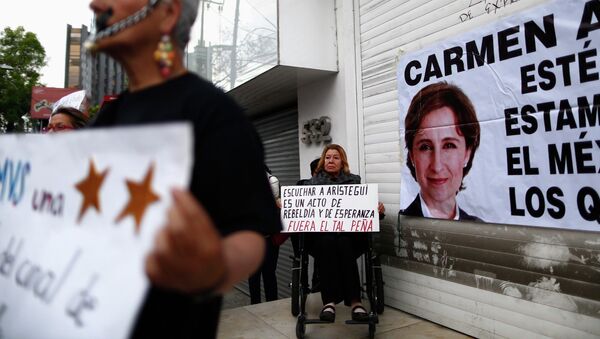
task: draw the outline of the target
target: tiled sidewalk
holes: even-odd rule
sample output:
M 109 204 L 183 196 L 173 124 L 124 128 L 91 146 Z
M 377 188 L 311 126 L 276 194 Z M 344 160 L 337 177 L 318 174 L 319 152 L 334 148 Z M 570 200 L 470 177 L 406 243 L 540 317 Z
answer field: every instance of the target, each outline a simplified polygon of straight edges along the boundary
M 295 332 L 296 318 L 291 315 L 290 298 L 271 302 L 226 309 L 222 313 L 219 328 L 218 339 L 238 338 L 251 339 L 276 338 L 274 339 L 296 338 Z M 379 316 L 379 323 L 376 328 L 375 338 L 470 338 L 462 334 L 400 311 L 386 307 L 385 312 Z M 368 325 L 346 325 L 344 321 L 350 318 L 350 309 L 340 304 L 336 311 L 336 322 L 332 324 L 312 324 L 306 326 L 306 338 L 368 338 Z M 310 318 L 317 317 L 321 307 L 320 294 L 311 294 L 307 302 L 307 311 Z M 231 300 L 231 296 L 225 299 L 227 304 L 227 299 Z

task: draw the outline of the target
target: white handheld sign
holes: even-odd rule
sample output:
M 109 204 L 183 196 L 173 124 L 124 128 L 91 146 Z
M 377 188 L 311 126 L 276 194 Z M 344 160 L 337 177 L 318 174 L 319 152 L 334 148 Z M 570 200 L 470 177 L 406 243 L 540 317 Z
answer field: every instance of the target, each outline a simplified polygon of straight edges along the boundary
M 0 141 L 0 338 L 124 338 L 128 335 L 148 286 L 143 263 L 158 228 L 164 224 L 172 186 L 187 187 L 192 165 L 192 131 L 189 125 L 174 124 L 157 127 L 119 128 L 47 135 L 2 135 Z

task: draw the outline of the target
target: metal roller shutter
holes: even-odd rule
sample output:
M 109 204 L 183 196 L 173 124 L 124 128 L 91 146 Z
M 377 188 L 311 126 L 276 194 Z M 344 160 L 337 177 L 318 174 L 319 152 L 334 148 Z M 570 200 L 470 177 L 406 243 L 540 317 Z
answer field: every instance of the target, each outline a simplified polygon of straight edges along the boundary
M 599 282 L 600 250 L 597 233 L 593 233 L 491 224 L 443 223 L 411 218 L 396 219 L 400 198 L 400 170 L 405 164 L 405 154 L 399 139 L 398 91 L 396 77 L 397 58 L 404 52 L 410 52 L 435 41 L 473 29 L 498 18 L 481 11 L 471 13 L 471 5 L 507 4 L 499 16 L 507 15 L 541 3 L 545 0 L 510 1 L 428 0 L 358 0 L 360 69 L 359 81 L 361 110 L 363 115 L 364 147 L 366 182 L 379 184 L 380 199 L 386 204 L 387 216 L 378 239 L 379 250 L 383 255 L 386 302 L 392 306 L 478 337 L 596 337 L 600 335 L 600 286 Z M 460 17 L 466 13 L 473 18 L 465 22 Z M 547 289 L 544 284 L 553 285 Z
M 295 185 L 300 178 L 299 161 L 298 113 L 296 108 L 256 118 L 252 121 L 263 142 L 265 157 L 267 165 L 275 176 L 279 179 L 282 186 L 287 185 Z M 289 259 L 293 252 L 290 240 L 287 240 L 280 248 L 277 270 L 278 292 L 279 298 L 285 298 L 289 297 L 291 291 L 289 285 L 291 281 L 291 260 Z M 236 286 L 245 293 L 249 294 L 249 290 L 247 280 Z M 264 301 L 264 292 L 261 285 L 261 293 Z

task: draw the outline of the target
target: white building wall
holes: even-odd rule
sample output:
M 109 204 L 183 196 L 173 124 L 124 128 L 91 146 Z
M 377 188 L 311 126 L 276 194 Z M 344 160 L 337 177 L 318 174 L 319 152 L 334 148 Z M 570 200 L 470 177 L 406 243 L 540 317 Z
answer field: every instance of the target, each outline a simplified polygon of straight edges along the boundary
M 298 87 L 299 139 L 301 135 L 303 123 L 311 119 L 326 116 L 330 117 L 332 125 L 331 134 L 333 143 L 341 144 L 348 153 L 351 171 L 358 174 L 362 174 L 361 149 L 361 142 L 362 137 L 359 132 L 359 125 L 357 105 L 357 93 L 356 60 L 355 56 L 356 50 L 354 29 L 355 25 L 354 10 L 352 1 L 342 0 L 335 0 L 337 40 L 338 72 L 318 81 Z M 309 163 L 321 154 L 324 144 L 314 144 L 306 145 L 300 142 L 300 163 L 301 177 L 306 178 L 310 177 Z
M 278 13 L 279 61 L 280 65 L 333 71 L 337 71 L 336 48 L 336 21 L 333 13 L 336 0 L 278 0 Z

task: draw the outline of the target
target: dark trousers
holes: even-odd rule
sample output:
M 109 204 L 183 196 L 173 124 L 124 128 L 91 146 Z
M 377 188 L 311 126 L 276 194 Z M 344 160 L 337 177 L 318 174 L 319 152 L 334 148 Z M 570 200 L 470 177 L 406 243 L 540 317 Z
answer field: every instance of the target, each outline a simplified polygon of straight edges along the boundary
M 356 259 L 365 251 L 367 242 L 366 234 L 338 233 L 319 233 L 317 234 L 311 234 L 309 243 L 311 253 L 315 258 L 315 264 L 320 276 L 321 294 L 323 304 L 332 303 L 338 303 L 342 301 L 348 306 L 355 301 L 360 301 L 360 279 Z
M 174 290 L 151 286 L 147 294 L 129 338 L 130 339 L 164 338 L 177 339 L 216 338 L 221 307 L 222 297 L 217 297 L 210 299 L 198 300 L 190 294 L 178 292 Z
M 248 280 L 251 300 L 251 304 L 257 304 L 261 302 L 261 277 L 262 275 L 266 301 L 273 301 L 278 299 L 278 293 L 276 273 L 277 263 L 279 252 L 279 246 L 274 245 L 271 238 L 266 238 L 266 249 L 265 256 L 261 265 L 259 268 Z

